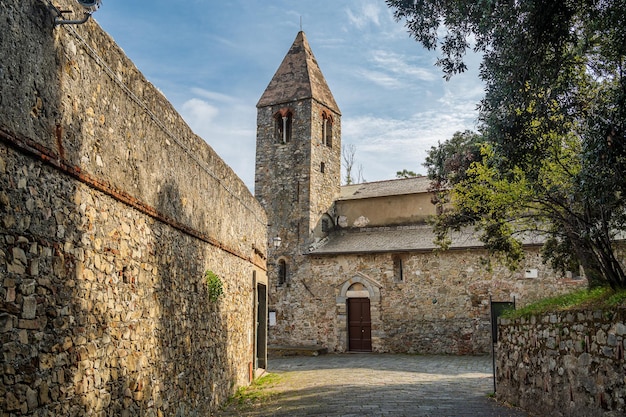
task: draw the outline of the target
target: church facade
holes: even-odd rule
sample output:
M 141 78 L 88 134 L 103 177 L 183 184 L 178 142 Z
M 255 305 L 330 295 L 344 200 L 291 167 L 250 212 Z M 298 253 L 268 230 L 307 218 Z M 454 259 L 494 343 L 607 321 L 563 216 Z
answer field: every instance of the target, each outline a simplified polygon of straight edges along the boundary
M 487 253 L 470 233 L 454 235 L 450 250 L 440 251 L 433 243 L 433 233 L 426 219 L 436 214 L 429 191 L 429 180 L 423 177 L 341 186 L 341 112 L 323 76 L 304 33 L 300 32 L 258 103 L 255 195 L 268 214 L 269 240 L 281 243 L 270 247 L 268 257 L 269 297 L 269 344 L 289 346 L 320 346 L 332 351 L 415 353 L 478 354 L 491 351 L 490 301 L 514 301 L 521 306 L 540 298 L 565 292 L 586 284 L 584 280 L 558 274 L 541 262 L 539 242 L 527 241 L 525 264 L 515 272 L 495 263 L 489 271 L 484 264 Z

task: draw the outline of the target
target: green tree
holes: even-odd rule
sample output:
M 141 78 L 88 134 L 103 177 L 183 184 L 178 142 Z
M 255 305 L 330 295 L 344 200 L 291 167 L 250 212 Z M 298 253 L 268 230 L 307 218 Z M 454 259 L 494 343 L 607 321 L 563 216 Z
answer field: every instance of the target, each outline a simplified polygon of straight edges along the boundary
M 465 70 L 464 57 L 470 46 L 483 56 L 480 73 L 485 85 L 485 96 L 480 104 L 481 159 L 470 164 L 465 176 L 447 177 L 455 207 L 439 218 L 436 228 L 443 243 L 448 230 L 473 225 L 480 231 L 484 244 L 494 253 L 503 254 L 512 267 L 522 257 L 521 242 L 530 233 L 545 236 L 544 257 L 554 267 L 566 269 L 577 263 L 583 267 L 591 286 L 609 284 L 613 287 L 626 287 L 626 276 L 617 256 L 614 244 L 626 231 L 626 149 L 625 145 L 626 101 L 626 0 L 523 0 L 461 0 L 457 1 L 387 0 L 397 19 L 404 21 L 411 35 L 429 49 L 441 49 L 438 64 L 447 78 Z M 429 170 L 437 166 L 430 160 Z
M 445 208 L 449 206 L 449 189 L 450 185 L 458 183 L 467 178 L 467 171 L 472 163 L 481 159 L 480 150 L 480 146 L 482 138 L 479 134 L 466 130 L 467 131 L 454 133 L 453 137 L 443 143 L 439 142 L 437 146 L 431 147 L 425 160 L 424 166 L 427 168 L 429 177 L 432 181 L 430 190 L 433 194 L 432 202 L 437 206 L 437 212 L 442 215 Z
M 403 171 L 397 171 L 396 174 L 396 178 L 401 179 L 412 178 L 417 177 L 420 175 L 413 171 L 405 169 L 401 170 Z
M 454 133 L 452 138 L 431 148 L 425 160 L 424 166 L 428 168 L 428 174 L 430 178 L 435 180 L 437 184 L 456 183 L 466 178 L 466 172 L 472 162 L 481 160 L 480 147 L 483 138 L 478 134 L 472 131 L 466 130 L 467 131 Z

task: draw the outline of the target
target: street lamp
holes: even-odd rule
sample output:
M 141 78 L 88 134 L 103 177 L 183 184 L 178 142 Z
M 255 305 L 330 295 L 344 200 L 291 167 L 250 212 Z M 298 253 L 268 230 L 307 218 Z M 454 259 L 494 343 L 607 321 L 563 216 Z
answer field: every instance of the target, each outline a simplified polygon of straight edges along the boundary
M 96 10 L 100 7 L 102 0 L 77 0 L 78 3 L 83 7 L 84 11 L 84 15 L 82 19 L 71 20 L 65 19 L 61 16 L 66 11 L 60 11 L 55 6 L 51 6 L 57 15 L 54 22 L 55 26 L 59 25 L 76 24 L 81 24 L 86 22 Z
M 273 238 L 272 241 L 274 248 L 277 249 L 281 246 L 282 240 L 279 236 L 277 236 Z

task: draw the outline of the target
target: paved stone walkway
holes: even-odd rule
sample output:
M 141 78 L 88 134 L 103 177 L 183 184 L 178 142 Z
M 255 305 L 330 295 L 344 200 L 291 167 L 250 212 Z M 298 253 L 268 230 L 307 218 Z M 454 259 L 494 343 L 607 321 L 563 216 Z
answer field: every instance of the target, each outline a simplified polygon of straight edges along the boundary
M 265 403 L 252 407 L 244 407 L 233 405 L 219 413 L 219 417 L 244 416 L 337 416 L 346 417 L 383 416 L 458 417 L 469 416 L 492 417 L 528 417 L 527 413 L 497 403 L 487 396 L 493 392 L 491 357 L 428 356 L 373 354 L 329 354 L 316 357 L 291 357 L 271 359 L 268 372 L 280 375 L 279 382 L 273 386 L 265 388 L 278 394 Z

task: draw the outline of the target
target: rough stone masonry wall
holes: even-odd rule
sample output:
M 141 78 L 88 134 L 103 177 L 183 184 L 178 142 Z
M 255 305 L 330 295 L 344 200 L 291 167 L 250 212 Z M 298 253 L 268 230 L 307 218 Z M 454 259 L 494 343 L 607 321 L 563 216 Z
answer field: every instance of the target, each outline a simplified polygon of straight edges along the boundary
M 626 414 L 626 365 L 623 352 L 626 348 L 626 309 L 620 308 L 616 310 L 563 312 L 512 320 L 499 319 L 499 340 L 497 350 L 497 398 L 517 405 L 537 415 L 589 417 L 598 416 L 622 416 Z
M 45 0 L 3 0 L 0 4 L 0 232 L 0 342 L 3 346 L 0 373 L 0 415 L 176 416 L 209 415 L 238 385 L 247 384 L 253 353 L 253 278 L 265 280 L 266 217 L 246 187 L 202 139 L 194 135 L 164 97 L 145 79 L 110 38 L 92 21 L 77 27 L 53 27 L 51 13 Z M 216 303 L 210 303 L 202 274 L 209 268 L 224 280 L 224 296 Z M 80 9 L 74 1 L 55 1 L 62 10 Z
M 290 345 L 315 344 L 323 345 L 332 351 L 348 350 L 345 302 L 340 293 L 345 282 L 355 278 L 379 293 L 379 299 L 370 291 L 372 322 L 372 347 L 375 352 L 453 354 L 486 354 L 491 352 L 491 335 L 489 311 L 489 296 L 495 301 L 512 301 L 514 296 L 519 307 L 547 296 L 560 294 L 585 285 L 585 281 L 566 279 L 542 264 L 538 248 L 527 248 L 526 259 L 520 270 L 512 272 L 504 266 L 494 263 L 492 270 L 488 270 L 481 260 L 488 255 L 484 250 L 475 249 L 409 253 L 403 254 L 404 282 L 397 282 L 394 273 L 393 253 L 323 256 L 308 256 L 309 263 L 302 267 L 308 269 L 287 286 L 277 288 L 281 293 L 281 303 L 275 303 L 277 322 L 270 329 L 272 343 Z M 538 270 L 537 278 L 525 278 L 525 268 L 534 268 Z

